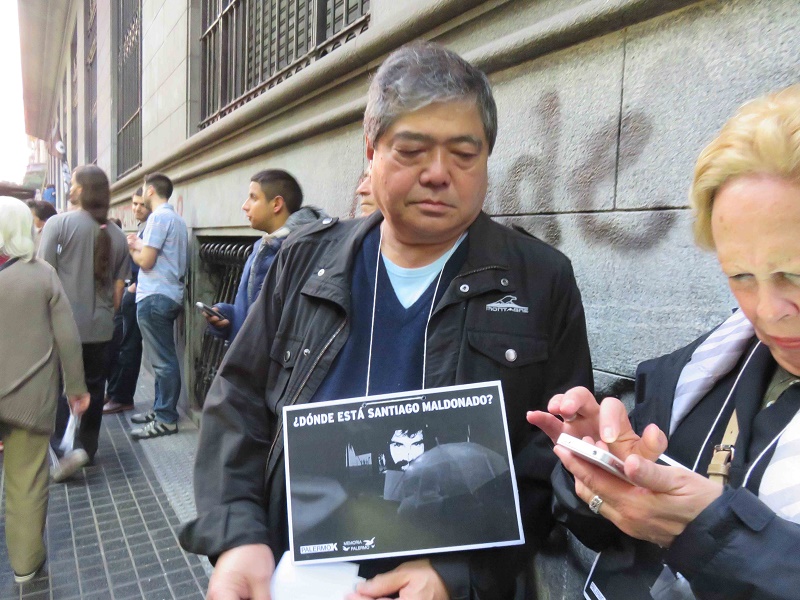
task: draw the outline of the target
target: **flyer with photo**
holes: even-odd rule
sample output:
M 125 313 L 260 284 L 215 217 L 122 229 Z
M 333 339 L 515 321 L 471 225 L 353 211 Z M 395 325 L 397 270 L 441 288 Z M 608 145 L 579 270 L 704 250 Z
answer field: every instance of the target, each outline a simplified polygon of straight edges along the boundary
M 423 554 L 523 544 L 524 537 L 500 381 L 464 385 L 286 407 L 283 412 L 290 547 L 294 561 L 307 564 Z

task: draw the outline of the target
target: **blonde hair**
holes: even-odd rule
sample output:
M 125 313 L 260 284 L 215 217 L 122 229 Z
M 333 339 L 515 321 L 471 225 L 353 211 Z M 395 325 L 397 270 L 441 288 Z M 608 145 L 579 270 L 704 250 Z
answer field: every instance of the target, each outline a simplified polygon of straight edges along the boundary
M 0 254 L 13 258 L 18 258 L 24 261 L 31 261 L 34 255 L 33 226 L 33 218 L 30 208 L 23 202 L 15 198 L 7 197 L 0 197 Z
M 723 127 L 719 134 L 701 153 L 696 163 L 693 182 L 690 191 L 690 201 L 695 214 L 694 229 L 695 241 L 700 246 L 711 250 L 715 248 L 711 230 L 711 215 L 716 194 L 727 181 L 743 176 L 756 175 L 767 175 L 800 182 L 800 83 L 780 91 L 758 98 L 743 105 Z

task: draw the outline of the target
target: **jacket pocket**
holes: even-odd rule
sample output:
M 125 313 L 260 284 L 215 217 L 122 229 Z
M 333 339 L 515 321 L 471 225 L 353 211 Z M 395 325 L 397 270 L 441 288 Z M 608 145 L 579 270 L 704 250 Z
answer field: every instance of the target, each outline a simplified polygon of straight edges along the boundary
M 271 366 L 272 373 L 269 379 L 272 384 L 267 391 L 267 399 L 271 409 L 277 412 L 277 407 L 285 402 L 285 395 L 296 364 L 302 350 L 302 341 L 292 337 L 277 337 L 274 341 L 270 350 Z
M 526 335 L 477 331 L 467 331 L 468 342 L 473 350 L 491 359 L 497 363 L 506 367 L 515 368 L 523 367 L 538 362 L 545 362 L 548 358 L 548 342 L 546 337 L 537 337 Z

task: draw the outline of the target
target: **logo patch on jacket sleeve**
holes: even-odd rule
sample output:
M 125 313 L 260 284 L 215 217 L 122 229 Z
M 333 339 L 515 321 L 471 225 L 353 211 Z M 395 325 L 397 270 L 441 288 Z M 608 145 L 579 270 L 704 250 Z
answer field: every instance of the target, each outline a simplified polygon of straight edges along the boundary
M 508 312 L 523 313 L 527 314 L 530 308 L 516 304 L 517 296 L 508 295 L 495 302 L 490 303 L 486 305 L 486 310 L 490 312 Z

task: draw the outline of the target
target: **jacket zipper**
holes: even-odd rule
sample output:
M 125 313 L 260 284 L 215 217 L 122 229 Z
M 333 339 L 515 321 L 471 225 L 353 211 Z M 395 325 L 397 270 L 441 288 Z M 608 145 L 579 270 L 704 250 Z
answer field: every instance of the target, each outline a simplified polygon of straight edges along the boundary
M 284 407 L 295 404 L 310 377 L 327 350 L 344 327 L 346 320 L 342 320 L 336 331 L 332 335 L 322 349 L 311 366 L 306 375 L 292 399 L 284 405 Z M 283 419 L 281 418 L 267 457 L 266 466 L 268 472 L 270 460 L 282 430 Z M 269 482 L 269 473 L 265 472 L 265 484 Z

